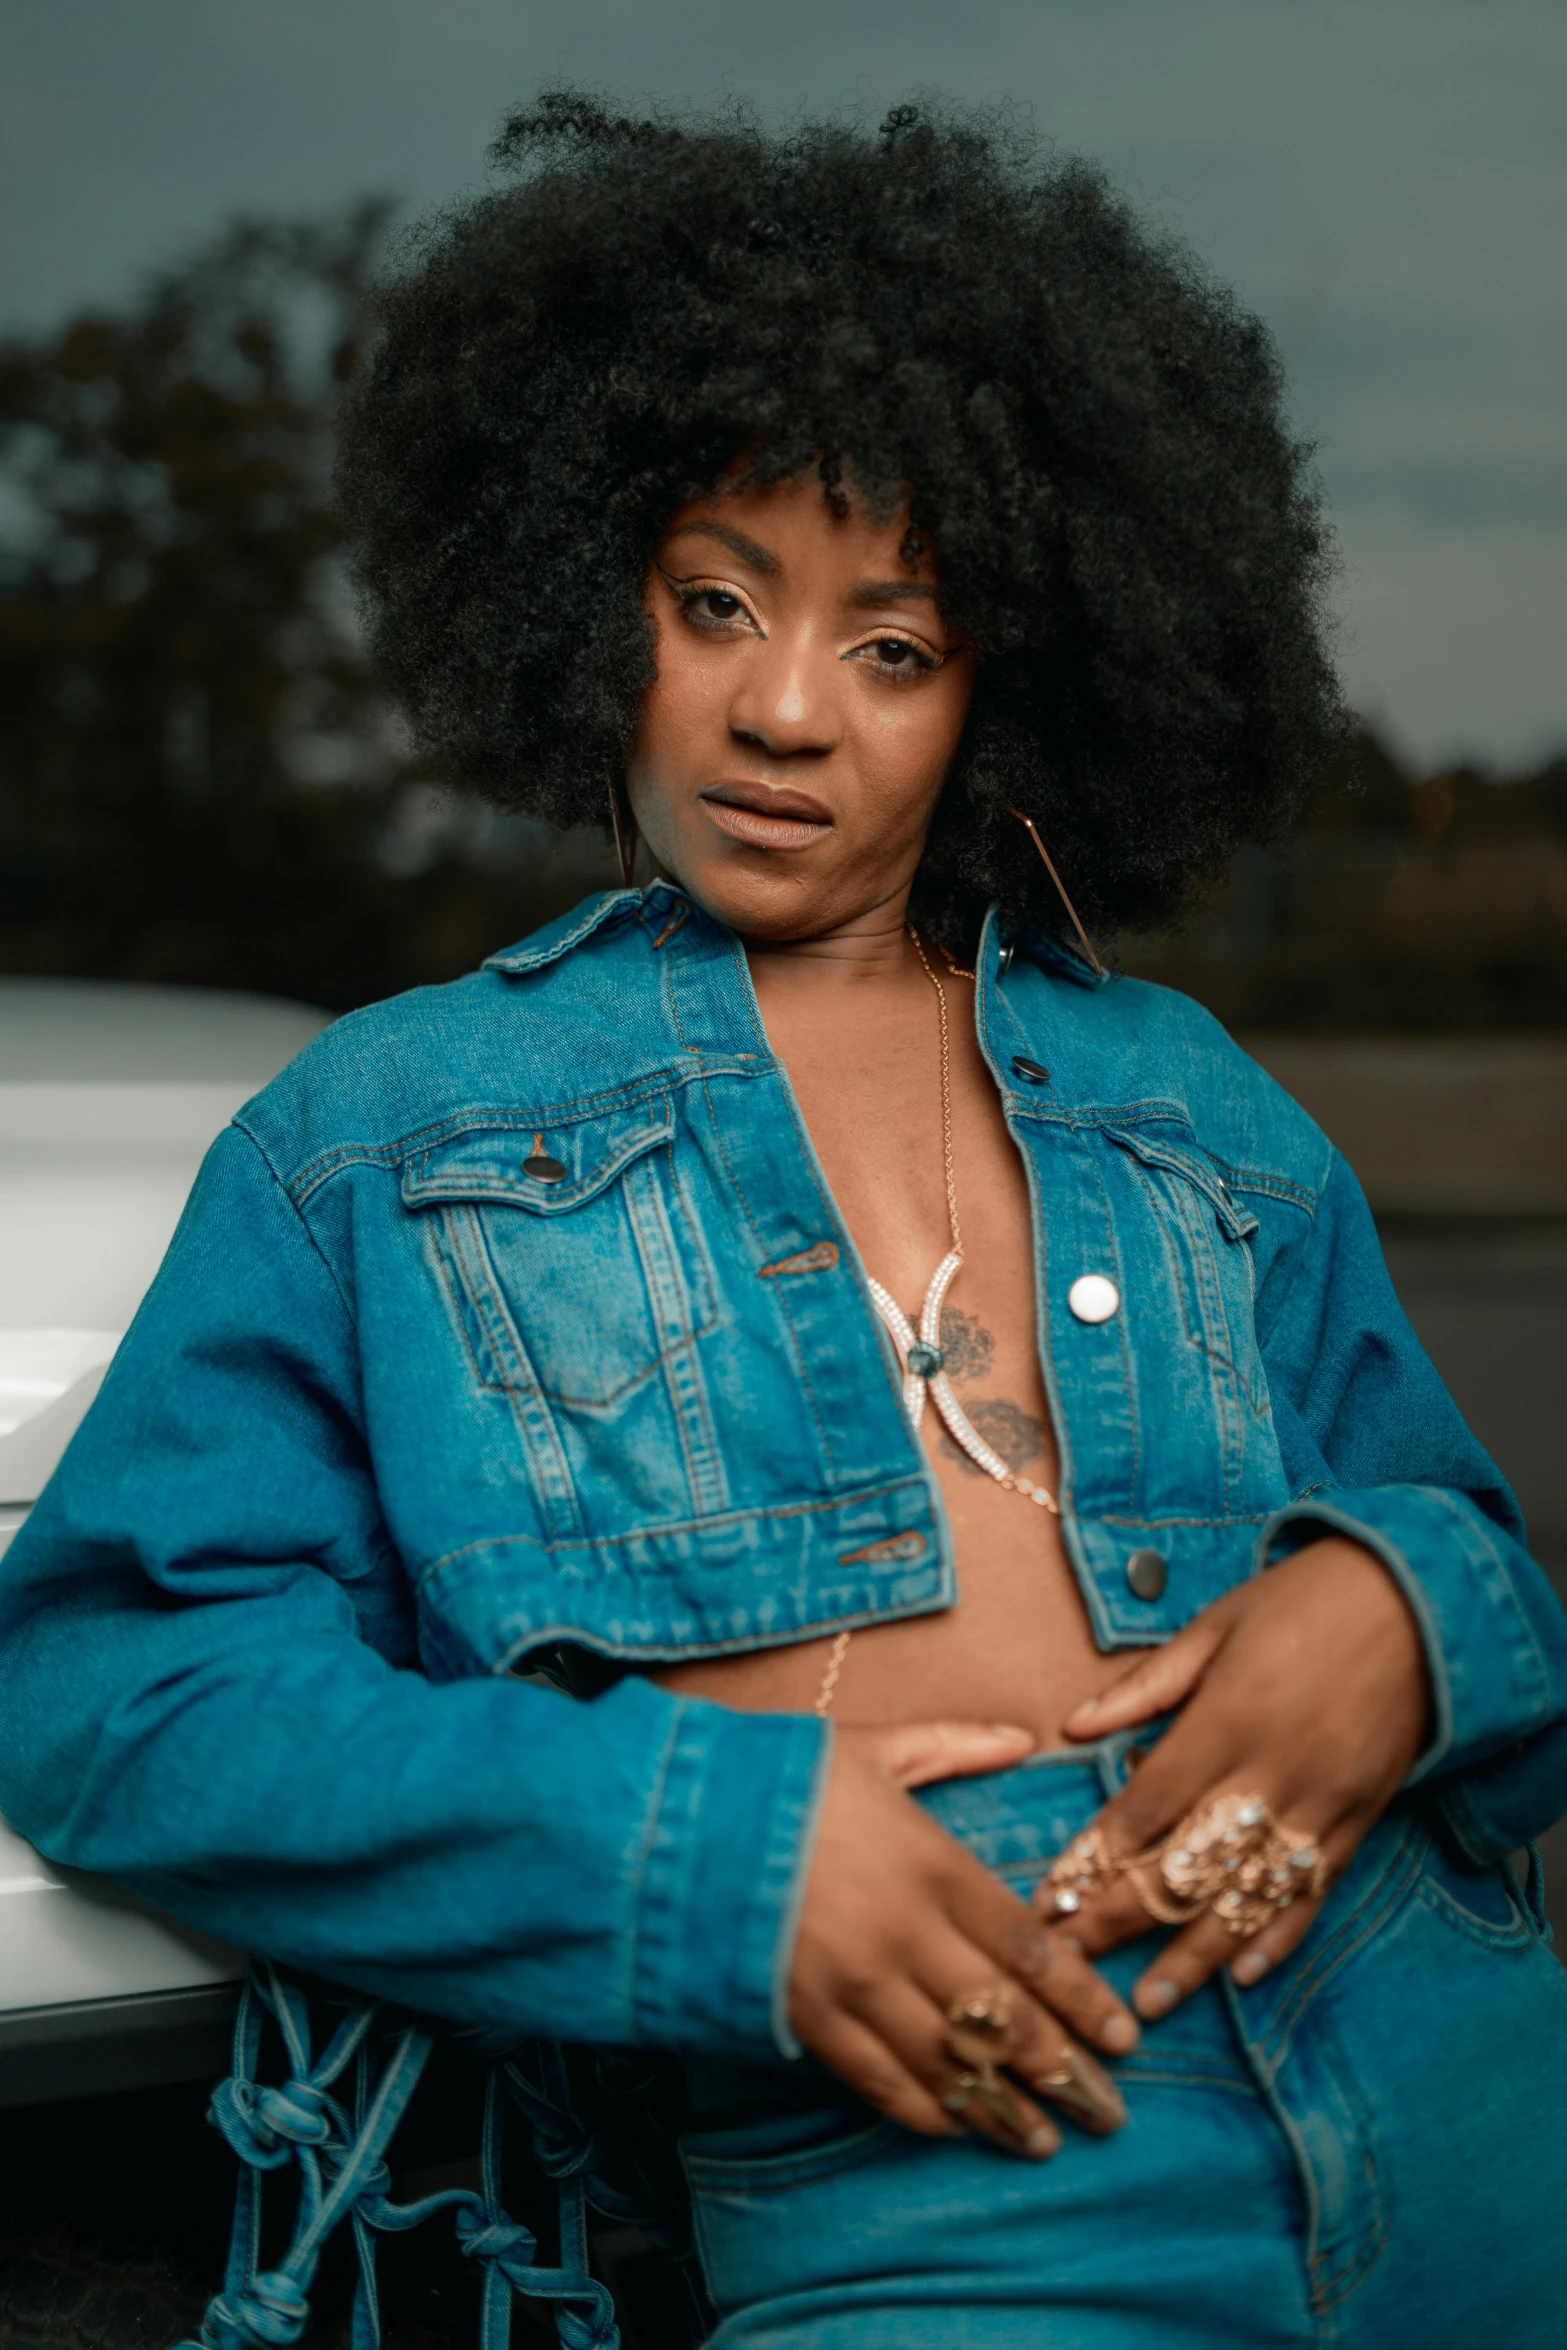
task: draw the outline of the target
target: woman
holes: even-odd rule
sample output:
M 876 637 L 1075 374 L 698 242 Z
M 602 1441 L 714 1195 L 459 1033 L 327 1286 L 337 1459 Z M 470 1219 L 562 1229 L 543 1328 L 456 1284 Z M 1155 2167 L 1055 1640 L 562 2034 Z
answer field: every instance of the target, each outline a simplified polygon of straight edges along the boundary
M 660 127 L 557 98 L 511 126 L 521 182 L 442 222 L 385 297 L 381 345 L 348 416 L 342 479 L 380 653 L 424 741 L 460 781 L 566 822 L 613 809 L 627 879 L 462 980 L 339 1021 L 222 1137 L 103 1395 L 4 1568 L 5 1812 L 53 1858 L 112 1873 L 197 1924 L 319 1976 L 491 2033 L 681 2052 L 696 2232 L 722 2345 L 1072 2345 L 1557 2342 L 1566 2306 L 1567 1988 L 1503 1859 L 1567 1805 L 1567 1633 L 1496 1474 L 1466 1433 L 1397 1308 L 1351 1174 L 1306 1118 L 1189 1002 L 1103 972 L 1089 934 L 1172 916 L 1192 882 L 1295 806 L 1341 727 L 1316 621 L 1325 539 L 1263 332 L 1078 168 L 1042 173 L 994 131 L 894 114 L 880 133 Z

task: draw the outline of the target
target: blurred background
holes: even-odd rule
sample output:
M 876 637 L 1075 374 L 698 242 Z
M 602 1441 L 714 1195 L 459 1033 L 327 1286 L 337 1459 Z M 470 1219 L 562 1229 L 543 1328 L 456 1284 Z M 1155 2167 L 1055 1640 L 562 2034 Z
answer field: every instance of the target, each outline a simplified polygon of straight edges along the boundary
M 0 1495 L 0 1544 L 25 1511 L 125 1325 L 210 1133 L 331 1012 L 465 969 L 612 875 L 602 839 L 558 837 L 454 803 L 413 755 L 364 658 L 328 498 L 334 401 L 359 356 L 364 287 L 403 223 L 484 183 L 484 152 L 506 107 L 549 81 L 590 83 L 629 105 L 746 96 L 768 118 L 847 107 L 869 120 L 920 91 L 1014 106 L 1057 149 L 1087 153 L 1265 317 L 1279 340 L 1341 535 L 1337 646 L 1361 731 L 1289 846 L 1249 856 L 1174 938 L 1119 942 L 1122 964 L 1201 997 L 1320 1119 L 1365 1180 L 1405 1304 L 1471 1421 L 1521 1492 L 1538 1552 L 1567 1594 L 1567 282 L 1567 12 L 1558 0 L 803 0 L 782 8 L 633 0 L 0 0 L 0 1322 L 34 1349 L 0 1372 L 0 1447 L 32 1451 Z M 1 2083 L 0 2349 L 149 2350 L 190 2333 L 216 2271 L 230 2171 L 200 2126 L 205 2087 L 169 2086 L 49 2106 L 53 2088 Z M 467 2338 L 463 2281 L 395 2266 L 388 2290 L 392 2350 Z M 163 1951 L 149 1983 L 208 1982 L 213 1963 Z M 68 1975 L 39 1991 L 0 1978 L 0 2005 L 80 1997 Z M 13 1870 L 9 1908 L 74 1899 Z M 1567 1927 L 1567 1837 L 1556 1831 L 1552 1908 Z M 228 1994 L 219 2015 L 185 2072 L 216 2071 Z M 75 1347 L 51 1368 L 34 1341 Z

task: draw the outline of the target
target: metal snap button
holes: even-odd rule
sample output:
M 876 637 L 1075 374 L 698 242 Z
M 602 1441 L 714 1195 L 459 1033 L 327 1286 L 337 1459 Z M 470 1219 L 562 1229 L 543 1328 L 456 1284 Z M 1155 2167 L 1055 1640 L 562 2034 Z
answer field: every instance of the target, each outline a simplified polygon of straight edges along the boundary
M 1050 1083 L 1050 1073 L 1047 1068 L 1024 1056 L 1014 1056 L 1011 1065 L 1014 1072 L 1027 1083 L 1041 1085 Z
M 1069 1290 L 1067 1301 L 1070 1311 L 1080 1321 L 1091 1324 L 1103 1323 L 1115 1315 L 1120 1305 L 1120 1294 L 1114 1282 L 1101 1274 L 1085 1274 L 1074 1281 Z
M 568 1171 L 562 1163 L 550 1155 L 536 1152 L 523 1161 L 524 1172 L 538 1181 L 552 1184 L 564 1180 Z
M 1167 1561 L 1162 1553 L 1152 1547 L 1136 1550 L 1128 1559 L 1125 1570 L 1128 1586 L 1137 1598 L 1151 1602 L 1160 1599 L 1166 1590 L 1168 1578 Z

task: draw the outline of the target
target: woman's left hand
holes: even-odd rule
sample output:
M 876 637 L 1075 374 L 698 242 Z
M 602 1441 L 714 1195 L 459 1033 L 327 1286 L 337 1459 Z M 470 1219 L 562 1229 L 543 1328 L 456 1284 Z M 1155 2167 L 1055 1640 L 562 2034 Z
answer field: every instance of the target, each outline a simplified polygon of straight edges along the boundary
M 1228 1962 L 1238 1982 L 1252 1984 L 1296 1947 L 1358 1846 L 1394 1796 L 1426 1741 L 1431 1700 L 1427 1664 L 1414 1618 L 1393 1576 L 1374 1553 L 1349 1538 L 1317 1540 L 1226 1595 L 1066 1720 L 1068 1738 L 1097 1739 L 1180 1707 L 1184 1710 L 1097 1819 L 1114 1854 L 1132 1854 L 1158 1841 L 1208 1799 L 1226 1793 L 1262 1797 L 1281 1826 L 1316 1838 L 1323 1857 L 1323 1893 L 1295 1899 L 1251 1939 L 1238 1938 L 1209 1909 L 1173 1936 L 1135 1986 L 1132 2003 L 1146 2019 L 1164 2015 Z M 1057 1926 L 1091 1957 L 1150 1931 L 1152 1920 L 1128 1877 L 1084 1894 L 1078 1911 Z M 1035 1895 L 1042 1917 L 1057 1914 L 1048 1880 Z

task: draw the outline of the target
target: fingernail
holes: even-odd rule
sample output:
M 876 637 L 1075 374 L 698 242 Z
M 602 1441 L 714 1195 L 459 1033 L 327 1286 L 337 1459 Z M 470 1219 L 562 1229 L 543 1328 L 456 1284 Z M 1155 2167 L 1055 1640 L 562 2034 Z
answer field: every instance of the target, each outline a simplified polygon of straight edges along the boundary
M 1026 1736 L 1032 1745 L 1031 1735 L 1019 1725 L 997 1723 L 987 1725 L 992 1735 L 1010 1740 Z
M 1103 2027 L 1100 2036 L 1102 2045 L 1113 2053 L 1125 2053 L 1135 2046 L 1140 2036 L 1138 2025 L 1129 2014 L 1121 2013 L 1111 2016 Z
M 1259 1980 L 1268 1970 L 1271 1961 L 1266 1954 L 1258 1950 L 1243 1953 L 1234 1963 L 1231 1971 L 1235 1979 L 1242 1984 L 1252 1984 Z
M 1180 1995 L 1177 1985 L 1167 1979 L 1157 1978 L 1137 1986 L 1133 1996 L 1138 2010 L 1145 2018 L 1155 2019 L 1167 2013 L 1176 2003 Z
M 1074 1719 L 1093 1714 L 1099 1710 L 1100 1700 L 1096 1695 L 1082 1702 L 1074 1711 Z
M 1039 2126 L 1031 2130 L 1024 2142 L 1024 2151 L 1031 2159 L 1042 2160 L 1049 2159 L 1058 2149 L 1060 2141 L 1057 2134 L 1044 2126 Z

